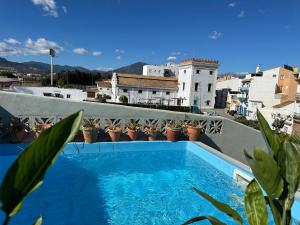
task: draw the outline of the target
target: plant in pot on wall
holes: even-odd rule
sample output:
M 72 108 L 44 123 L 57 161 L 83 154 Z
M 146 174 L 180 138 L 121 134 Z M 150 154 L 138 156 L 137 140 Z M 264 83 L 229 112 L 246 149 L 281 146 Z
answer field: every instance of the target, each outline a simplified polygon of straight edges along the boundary
M 51 123 L 40 123 L 42 124 L 38 124 L 34 127 L 34 131 L 37 138 L 40 134 L 41 133 L 45 130 L 51 127 L 52 126 L 54 125 Z
M 21 143 L 23 141 L 25 134 L 25 126 L 21 121 L 19 118 L 11 117 L 10 120 L 9 131 L 11 140 L 10 138 L 10 141 L 13 143 Z
M 116 142 L 120 141 L 121 132 L 122 132 L 120 127 L 118 127 L 114 125 L 113 125 L 109 127 L 108 130 L 109 135 L 112 141 L 112 142 Z
M 145 128 L 145 132 L 148 136 L 148 140 L 151 141 L 156 140 L 158 135 L 160 131 L 158 127 L 155 125 L 150 125 Z
M 166 136 L 168 141 L 173 141 L 171 142 L 177 141 L 181 132 L 181 130 L 182 126 L 173 121 L 171 121 L 166 124 Z
M 135 141 L 137 138 L 140 131 L 140 126 L 139 121 L 134 119 L 130 119 L 130 120 L 126 127 L 127 127 L 127 134 L 132 141 Z
M 202 127 L 204 126 L 195 121 L 191 121 L 193 122 L 188 123 L 185 125 L 187 130 L 187 134 L 190 141 L 198 141 L 198 139 L 200 135 L 200 134 L 204 127 Z
M 82 129 L 85 143 L 91 143 L 96 142 L 97 138 L 98 131 L 99 127 L 98 123 L 97 123 L 93 120 L 88 119 L 84 119 L 83 122 Z

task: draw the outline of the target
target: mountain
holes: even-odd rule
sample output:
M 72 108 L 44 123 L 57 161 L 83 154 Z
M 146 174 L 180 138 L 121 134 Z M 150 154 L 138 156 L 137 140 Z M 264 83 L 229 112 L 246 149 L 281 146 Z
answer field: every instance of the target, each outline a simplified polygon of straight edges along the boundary
M 20 63 L 15 62 L 6 60 L 5 58 L 0 58 L 0 68 L 8 68 L 13 69 L 19 72 L 30 73 L 35 73 L 48 74 L 50 71 L 50 64 L 40 62 L 32 61 Z M 90 72 L 90 70 L 83 67 L 74 66 L 62 65 L 54 65 L 53 68 L 54 72 L 64 71 L 68 71 L 77 70 L 84 72 Z
M 50 70 L 50 64 L 40 62 L 32 61 L 20 63 L 6 60 L 5 58 L 0 58 L 0 68 L 10 68 L 15 70 L 19 72 L 30 73 L 34 73 L 49 74 Z M 120 73 L 137 74 L 142 74 L 143 70 L 143 66 L 147 64 L 143 62 L 138 62 L 133 64 L 132 64 L 110 71 L 106 71 L 90 70 L 86 68 L 77 66 L 61 65 L 55 65 L 53 66 L 54 72 L 67 71 L 71 71 L 78 70 L 82 72 L 86 72 L 99 73 L 110 74 L 110 75 L 114 72 Z
M 126 66 L 113 70 L 113 72 L 119 73 L 136 74 L 143 74 L 143 66 L 146 65 L 147 65 L 147 63 L 141 62 L 136 62 L 138 63 L 131 64 L 127 66 Z

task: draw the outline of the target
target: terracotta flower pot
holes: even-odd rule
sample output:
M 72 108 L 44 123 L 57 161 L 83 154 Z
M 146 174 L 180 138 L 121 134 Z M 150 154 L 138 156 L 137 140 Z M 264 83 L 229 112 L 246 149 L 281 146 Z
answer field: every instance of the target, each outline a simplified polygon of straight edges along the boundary
M 187 129 L 187 131 L 188 137 L 190 141 L 198 141 L 198 139 L 202 129 L 204 128 L 200 127 L 197 127 L 189 126 Z
M 40 134 L 41 133 L 45 130 L 51 127 L 53 125 L 49 124 L 40 124 L 36 126 L 35 129 L 35 134 L 37 138 Z
M 173 142 L 178 140 L 179 135 L 181 131 L 181 129 L 179 128 L 167 128 L 166 131 L 166 136 L 168 141 L 172 141 Z
M 109 129 L 108 132 L 110 137 L 113 143 L 114 142 L 118 142 L 120 139 L 121 134 L 121 130 L 120 128 L 116 128 L 114 129 Z
M 150 141 L 157 140 L 158 132 L 159 131 L 148 131 L 147 135 L 148 133 L 148 140 Z
M 25 134 L 25 127 L 23 126 L 13 126 L 11 127 L 10 128 L 10 133 L 11 139 L 9 140 L 13 143 L 21 143 L 23 141 Z
M 94 128 L 83 128 L 83 132 L 84 140 L 86 143 L 91 143 L 96 142 L 97 138 L 97 130 Z
M 135 141 L 137 139 L 139 132 L 139 130 L 135 130 L 127 129 L 127 134 L 132 141 Z

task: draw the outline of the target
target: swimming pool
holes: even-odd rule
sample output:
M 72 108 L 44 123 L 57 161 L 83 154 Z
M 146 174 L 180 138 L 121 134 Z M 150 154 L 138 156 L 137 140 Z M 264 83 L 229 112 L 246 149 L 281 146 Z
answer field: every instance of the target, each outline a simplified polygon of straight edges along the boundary
M 213 215 L 219 218 L 227 224 L 235 224 L 229 217 L 219 212 L 209 203 L 194 192 L 191 187 L 197 187 L 219 200 L 227 203 L 239 211 L 244 218 L 243 207 L 243 189 L 231 178 L 235 166 L 197 145 L 189 142 L 122 142 L 118 143 L 96 143 L 92 144 L 76 143 L 68 144 L 54 165 L 49 171 L 42 186 L 25 200 L 22 210 L 12 219 L 11 224 L 32 224 L 35 218 L 41 214 L 44 218 L 44 224 L 71 225 L 97 224 L 108 225 L 180 224 L 197 215 Z M 8 167 L 15 157 L 15 153 L 19 151 L 16 145 L 7 145 L 0 153 L 0 181 Z M 0 220 L 2 221 L 4 215 L 0 212 Z

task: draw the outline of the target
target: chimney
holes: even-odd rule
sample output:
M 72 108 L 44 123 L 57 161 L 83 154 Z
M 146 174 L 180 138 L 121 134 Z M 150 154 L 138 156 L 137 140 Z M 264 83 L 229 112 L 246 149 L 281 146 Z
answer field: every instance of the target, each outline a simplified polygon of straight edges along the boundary
M 260 67 L 261 67 L 259 63 L 256 67 L 256 73 L 258 73 L 262 70 L 261 69 Z

